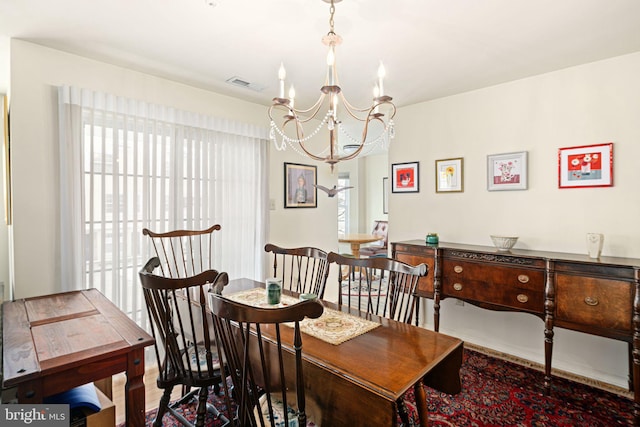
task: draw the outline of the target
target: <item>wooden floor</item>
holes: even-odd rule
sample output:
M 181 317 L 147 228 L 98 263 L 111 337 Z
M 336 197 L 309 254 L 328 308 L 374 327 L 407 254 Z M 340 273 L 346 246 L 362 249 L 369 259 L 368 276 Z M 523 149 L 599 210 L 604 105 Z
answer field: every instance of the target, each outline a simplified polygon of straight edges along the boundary
M 156 365 L 147 367 L 144 378 L 145 386 L 145 397 L 146 411 L 157 408 L 163 391 L 156 386 L 156 380 L 158 373 Z M 125 410 L 124 387 L 126 380 L 126 375 L 123 373 L 113 377 L 113 395 L 112 399 L 116 408 L 116 425 L 122 424 L 125 420 Z M 180 387 L 175 387 L 172 396 L 172 400 L 177 399 L 180 395 Z

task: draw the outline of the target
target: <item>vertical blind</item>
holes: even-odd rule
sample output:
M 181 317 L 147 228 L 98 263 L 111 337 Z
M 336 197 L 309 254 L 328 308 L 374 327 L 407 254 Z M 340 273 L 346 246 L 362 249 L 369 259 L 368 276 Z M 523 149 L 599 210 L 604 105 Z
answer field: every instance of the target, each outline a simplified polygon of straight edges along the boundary
M 214 240 L 214 264 L 216 269 L 227 272 L 231 278 L 247 277 L 262 280 L 265 259 L 264 250 L 268 217 L 267 129 L 67 86 L 59 88 L 61 233 L 61 285 L 64 290 L 96 287 L 141 325 L 147 325 L 137 272 L 155 252 L 147 237 L 142 235 L 143 227 L 159 232 L 181 229 L 203 230 L 214 224 L 222 225 Z

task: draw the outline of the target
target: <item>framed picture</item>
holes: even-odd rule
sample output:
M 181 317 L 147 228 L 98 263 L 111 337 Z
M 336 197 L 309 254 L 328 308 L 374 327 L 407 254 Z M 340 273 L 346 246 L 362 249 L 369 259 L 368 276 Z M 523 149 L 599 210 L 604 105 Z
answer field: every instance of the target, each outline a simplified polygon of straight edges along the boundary
M 410 162 L 408 163 L 402 163 L 392 164 L 392 193 L 402 193 L 419 192 L 419 162 Z
M 527 189 L 527 151 L 492 155 L 487 155 L 487 189 L 490 191 L 515 190 L 523 190 Z
M 317 208 L 317 190 L 315 186 L 317 183 L 317 170 L 316 166 L 290 163 L 284 163 L 284 191 L 285 197 L 284 208 Z
M 447 192 L 463 192 L 463 158 L 452 158 L 450 159 L 436 160 L 435 164 L 436 166 L 436 193 Z
M 603 144 L 560 148 L 558 154 L 558 178 L 559 188 L 602 187 L 613 186 L 613 143 L 607 143 Z
M 388 214 L 388 207 L 389 187 L 389 181 L 388 177 L 384 177 L 383 180 L 383 212 L 384 214 Z

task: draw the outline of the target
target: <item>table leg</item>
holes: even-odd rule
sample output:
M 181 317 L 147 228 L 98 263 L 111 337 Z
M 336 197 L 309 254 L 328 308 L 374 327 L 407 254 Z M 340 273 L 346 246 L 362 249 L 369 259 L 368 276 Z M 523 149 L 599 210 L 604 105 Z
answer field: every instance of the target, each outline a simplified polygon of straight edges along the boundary
M 360 254 L 359 256 L 360 250 L 360 243 L 351 243 L 351 247 L 352 255 L 356 258 L 360 258 Z
M 428 427 L 429 424 L 428 419 L 428 408 L 426 400 L 426 394 L 422 385 L 422 381 L 418 381 L 414 386 L 414 390 L 415 400 L 419 417 L 420 427 Z
M 125 398 L 126 426 L 145 426 L 145 391 L 143 379 L 144 373 L 144 349 L 136 349 L 128 354 L 127 363 L 127 372 L 126 370 L 127 381 L 125 385 Z
M 352 256 L 353 254 L 354 258 L 359 259 L 360 257 L 360 248 L 361 244 L 359 243 L 352 242 L 350 246 L 351 246 Z M 366 271 L 359 267 L 357 267 L 353 270 L 362 275 L 364 271 L 365 276 L 363 277 L 366 277 Z

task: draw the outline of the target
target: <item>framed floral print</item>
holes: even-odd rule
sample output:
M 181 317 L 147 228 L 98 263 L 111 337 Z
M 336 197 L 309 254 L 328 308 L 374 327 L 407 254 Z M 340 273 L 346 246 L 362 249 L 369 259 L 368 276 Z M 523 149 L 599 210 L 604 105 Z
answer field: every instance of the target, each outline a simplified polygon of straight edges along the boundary
M 490 191 L 516 190 L 527 190 L 527 151 L 519 152 L 490 155 L 487 156 L 487 189 Z
M 602 187 L 613 186 L 613 143 L 560 148 L 558 154 L 558 178 L 559 188 Z
M 284 163 L 284 180 L 285 184 L 284 189 L 285 198 L 284 203 L 284 208 L 317 208 L 317 191 L 316 187 L 317 181 L 317 166 L 289 163 Z
M 463 192 L 463 158 L 452 158 L 450 159 L 436 160 L 436 193 L 451 192 Z
M 419 162 L 409 162 L 407 163 L 400 163 L 392 164 L 392 193 L 402 193 L 419 192 Z

